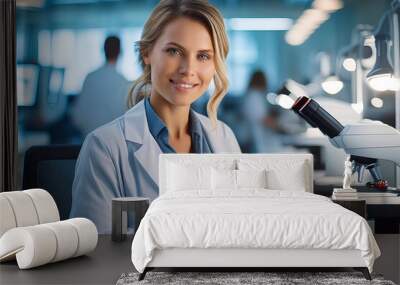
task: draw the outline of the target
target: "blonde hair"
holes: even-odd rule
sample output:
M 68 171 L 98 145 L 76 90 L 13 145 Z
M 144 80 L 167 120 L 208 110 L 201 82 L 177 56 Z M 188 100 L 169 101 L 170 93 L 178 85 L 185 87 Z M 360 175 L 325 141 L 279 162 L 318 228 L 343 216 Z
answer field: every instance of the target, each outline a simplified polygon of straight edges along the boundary
M 141 76 L 133 83 L 128 96 L 128 107 L 130 108 L 146 96 L 150 96 L 151 84 L 151 71 L 150 66 L 144 63 L 143 56 L 149 53 L 157 40 L 163 32 L 163 28 L 171 21 L 180 17 L 186 17 L 201 22 L 208 30 L 211 37 L 214 50 L 214 62 L 216 71 L 213 78 L 215 89 L 208 102 L 207 107 L 207 113 L 212 122 L 214 127 L 216 127 L 218 106 L 228 90 L 228 81 L 225 63 L 229 48 L 227 35 L 225 29 L 223 18 L 217 9 L 206 1 L 198 0 L 162 0 L 154 9 L 144 26 L 141 38 L 136 44 L 136 48 L 139 54 L 139 61 L 143 69 Z

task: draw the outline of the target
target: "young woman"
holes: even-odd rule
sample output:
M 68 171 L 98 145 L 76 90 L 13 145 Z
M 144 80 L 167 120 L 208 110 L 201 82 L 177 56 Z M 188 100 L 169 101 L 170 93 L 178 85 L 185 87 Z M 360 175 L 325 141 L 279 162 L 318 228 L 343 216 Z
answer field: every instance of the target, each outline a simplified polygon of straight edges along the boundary
M 113 197 L 142 196 L 154 199 L 158 194 L 158 158 L 160 153 L 203 153 L 240 152 L 240 148 L 234 135 L 230 128 L 216 118 L 218 106 L 227 91 L 228 84 L 224 62 L 228 52 L 228 42 L 222 17 L 216 8 L 204 1 L 198 0 L 165 0 L 158 4 L 145 24 L 141 38 L 137 45 L 143 73 L 134 84 L 127 104 L 132 108 L 121 117 L 97 129 L 86 137 L 77 162 L 75 178 L 73 184 L 71 217 L 87 217 L 95 223 L 100 233 L 109 233 L 111 229 L 111 201 Z M 210 98 L 207 106 L 208 118 L 193 111 L 190 107 L 193 102 L 205 93 L 212 79 L 216 89 Z

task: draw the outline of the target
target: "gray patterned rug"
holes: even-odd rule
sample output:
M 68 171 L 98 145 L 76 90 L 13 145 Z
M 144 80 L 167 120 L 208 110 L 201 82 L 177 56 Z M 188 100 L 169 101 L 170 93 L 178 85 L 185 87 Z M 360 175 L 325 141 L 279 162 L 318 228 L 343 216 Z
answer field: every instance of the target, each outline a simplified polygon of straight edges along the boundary
M 367 284 L 392 285 L 396 285 L 391 281 L 384 280 L 382 276 L 376 275 L 372 275 L 373 281 L 366 280 L 360 272 L 156 272 L 152 271 L 147 273 L 144 280 L 138 281 L 139 273 L 134 273 L 122 274 L 116 284 L 119 285 L 128 285 L 141 284 L 139 285 L 154 284 L 160 285 L 167 284 L 175 285 L 198 284 L 229 285 L 264 284 L 294 285 L 300 284 L 349 285 Z

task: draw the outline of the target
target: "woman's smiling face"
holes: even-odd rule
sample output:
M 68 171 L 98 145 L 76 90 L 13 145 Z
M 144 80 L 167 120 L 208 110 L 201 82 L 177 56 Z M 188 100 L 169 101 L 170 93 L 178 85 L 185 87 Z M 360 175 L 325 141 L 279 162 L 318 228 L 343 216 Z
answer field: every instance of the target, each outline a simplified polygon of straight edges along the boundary
M 215 73 L 214 56 L 214 52 L 211 37 L 206 27 L 199 22 L 186 17 L 182 17 L 174 20 L 167 25 L 160 37 L 147 55 L 143 57 L 145 64 L 151 65 L 151 76 L 152 88 L 151 95 L 160 96 L 171 104 L 177 106 L 186 106 L 191 104 L 203 94 L 207 89 Z

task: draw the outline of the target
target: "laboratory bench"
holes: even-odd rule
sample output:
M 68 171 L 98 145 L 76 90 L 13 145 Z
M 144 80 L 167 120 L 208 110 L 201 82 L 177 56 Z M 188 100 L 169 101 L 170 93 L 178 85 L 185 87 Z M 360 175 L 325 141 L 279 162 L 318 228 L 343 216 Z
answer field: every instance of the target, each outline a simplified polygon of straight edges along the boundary
M 374 233 L 379 234 L 400 234 L 400 204 L 366 204 L 365 215 L 361 215 L 370 221 L 374 221 Z M 341 187 L 338 185 L 314 185 L 314 193 L 322 196 L 331 197 L 332 193 L 334 187 Z M 345 207 L 359 214 L 361 210 L 360 209 L 361 205 L 356 204 L 360 202 L 353 202 L 348 201 L 340 200 L 340 202 L 334 201 L 339 204 Z

